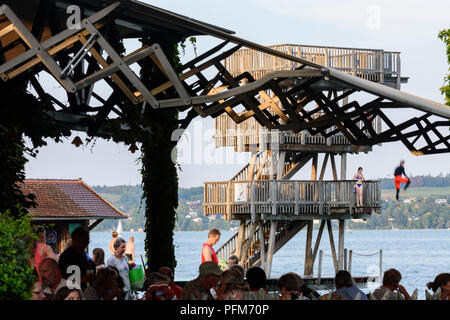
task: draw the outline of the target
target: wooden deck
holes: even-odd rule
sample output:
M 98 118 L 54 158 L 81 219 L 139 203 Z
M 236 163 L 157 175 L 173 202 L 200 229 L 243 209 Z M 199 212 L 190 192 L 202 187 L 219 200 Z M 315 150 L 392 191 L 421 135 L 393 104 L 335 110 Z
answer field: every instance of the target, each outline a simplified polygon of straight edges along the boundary
M 235 151 L 249 151 L 250 146 L 256 146 L 257 151 L 276 149 L 283 150 L 330 152 L 367 152 L 372 150 L 372 146 L 360 146 L 352 145 L 350 141 L 335 127 L 327 129 L 327 133 L 331 133 L 336 130 L 336 133 L 326 138 L 320 133 L 313 135 L 306 130 L 298 132 L 274 130 L 269 130 L 262 126 L 252 117 L 240 123 L 236 123 L 233 119 L 226 114 L 222 114 L 214 119 L 215 133 L 213 137 L 215 141 L 215 148 L 231 146 L 235 148 Z M 375 117 L 373 124 L 375 132 L 381 133 L 381 119 Z M 359 128 L 363 127 L 363 123 L 358 123 Z
M 389 85 L 399 89 L 402 82 L 406 82 L 407 78 L 401 78 L 401 69 L 400 52 L 386 51 L 378 49 L 368 49 L 320 46 L 292 44 L 271 45 L 269 48 L 303 59 L 319 64 L 325 67 L 329 67 L 360 77 L 364 79 Z M 301 66 L 300 64 L 277 57 L 258 51 L 250 49 L 241 49 L 229 57 L 224 60 L 224 67 L 234 76 L 239 74 L 247 70 L 256 80 L 271 72 L 281 70 L 288 70 L 295 69 Z
M 366 217 L 373 212 L 379 212 L 381 205 L 381 193 L 379 181 L 363 181 L 363 207 L 357 207 L 353 185 L 354 181 L 301 181 L 261 180 L 259 181 L 239 181 L 211 182 L 205 183 L 203 208 L 205 215 L 216 214 L 223 214 L 228 219 L 248 219 L 255 220 L 288 219 L 308 220 L 315 219 L 341 219 L 361 217 Z

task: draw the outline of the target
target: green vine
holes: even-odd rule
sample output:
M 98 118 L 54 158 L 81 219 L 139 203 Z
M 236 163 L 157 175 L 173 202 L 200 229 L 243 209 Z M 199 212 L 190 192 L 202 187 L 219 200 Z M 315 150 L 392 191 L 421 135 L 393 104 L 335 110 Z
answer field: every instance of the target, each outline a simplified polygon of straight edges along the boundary
M 438 37 L 445 43 L 446 47 L 447 61 L 449 65 L 450 66 L 450 29 L 446 30 L 443 30 L 439 32 Z M 444 95 L 445 103 L 450 106 L 450 73 L 447 73 L 444 78 L 444 83 L 442 87 L 440 89 L 442 94 Z M 450 71 L 450 67 L 449 67 L 448 71 Z

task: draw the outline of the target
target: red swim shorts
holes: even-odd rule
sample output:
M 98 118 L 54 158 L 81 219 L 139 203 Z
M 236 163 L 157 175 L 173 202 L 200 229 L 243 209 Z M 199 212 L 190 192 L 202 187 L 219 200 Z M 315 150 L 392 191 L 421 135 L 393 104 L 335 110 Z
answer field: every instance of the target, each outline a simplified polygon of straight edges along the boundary
M 403 175 L 399 175 L 395 176 L 395 186 L 398 191 L 400 188 L 400 183 L 407 183 L 409 180 L 409 178 L 405 178 L 401 176 Z

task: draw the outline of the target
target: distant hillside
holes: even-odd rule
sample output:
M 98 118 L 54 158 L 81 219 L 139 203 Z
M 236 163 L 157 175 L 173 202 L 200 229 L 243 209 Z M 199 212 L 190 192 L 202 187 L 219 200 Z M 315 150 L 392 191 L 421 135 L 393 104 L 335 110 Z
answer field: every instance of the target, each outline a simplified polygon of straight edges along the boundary
M 212 216 L 204 217 L 202 208 L 203 196 L 203 187 L 195 187 L 193 188 L 179 188 L 178 194 L 179 198 L 179 204 L 177 210 L 177 218 L 176 231 L 195 231 L 208 230 L 212 228 L 217 228 L 223 230 L 227 230 L 231 227 L 237 226 L 238 222 L 227 222 L 223 220 L 222 216 Z M 133 186 L 118 185 L 120 186 L 93 186 L 92 188 L 104 198 L 123 212 L 129 214 L 130 218 L 126 220 L 122 220 L 122 226 L 125 231 L 132 229 L 136 231 L 141 228 L 144 229 L 145 223 L 145 219 L 144 215 L 145 209 L 145 202 L 142 198 L 142 189 L 139 185 Z M 94 231 L 110 231 L 117 228 L 118 221 L 114 220 L 106 220 L 99 225 Z
M 445 176 L 441 175 L 436 177 L 430 176 L 414 176 L 410 177 L 411 181 L 410 187 L 450 187 L 450 173 Z M 394 178 L 381 178 L 380 181 L 381 189 L 391 189 L 395 188 Z

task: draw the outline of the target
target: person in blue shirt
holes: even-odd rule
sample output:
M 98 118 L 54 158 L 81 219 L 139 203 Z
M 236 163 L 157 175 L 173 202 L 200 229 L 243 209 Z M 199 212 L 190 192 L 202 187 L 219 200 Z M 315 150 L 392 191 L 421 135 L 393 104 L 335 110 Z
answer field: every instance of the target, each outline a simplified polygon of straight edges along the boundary
M 362 300 L 368 300 L 367 295 L 358 288 L 356 286 L 354 283 L 350 273 L 344 270 L 341 270 L 336 273 L 335 280 L 335 286 L 337 290 L 333 293 L 339 294 L 350 300 L 355 300 L 355 298 Z

